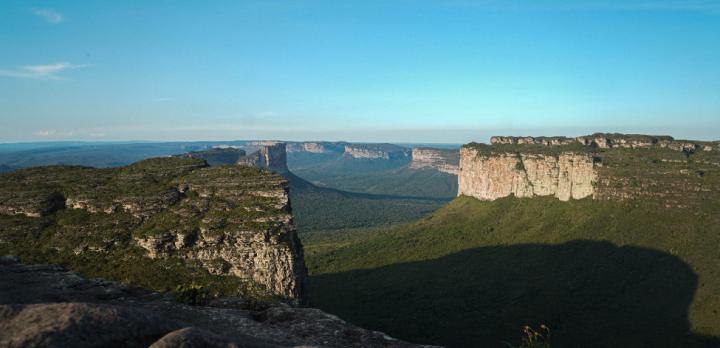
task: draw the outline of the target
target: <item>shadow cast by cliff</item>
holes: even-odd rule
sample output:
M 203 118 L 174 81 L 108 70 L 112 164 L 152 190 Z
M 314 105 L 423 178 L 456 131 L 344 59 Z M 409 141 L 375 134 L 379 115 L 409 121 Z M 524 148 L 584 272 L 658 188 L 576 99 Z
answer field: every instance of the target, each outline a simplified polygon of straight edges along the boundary
M 552 347 L 718 347 L 720 343 L 717 339 L 691 334 L 687 313 L 697 285 L 697 276 L 688 265 L 675 256 L 663 252 L 632 246 L 617 246 L 609 242 L 574 241 L 557 245 L 540 245 L 532 244 L 486 247 L 471 249 L 437 259 L 392 265 L 379 268 L 313 276 L 310 281 L 311 304 L 368 328 L 382 330 L 392 335 L 415 342 L 441 344 L 453 347 L 500 347 L 505 340 L 517 345 L 521 326 L 544 324 L 550 326 Z

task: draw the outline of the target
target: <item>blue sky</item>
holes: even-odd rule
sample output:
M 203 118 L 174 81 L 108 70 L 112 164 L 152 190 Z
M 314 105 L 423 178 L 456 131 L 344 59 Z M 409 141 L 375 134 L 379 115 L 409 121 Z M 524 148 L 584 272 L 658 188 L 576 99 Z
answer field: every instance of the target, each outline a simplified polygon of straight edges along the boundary
M 215 140 L 273 138 L 291 140 L 316 139 L 361 141 L 460 142 L 486 139 L 490 134 L 575 135 L 598 131 L 661 133 L 683 138 L 720 139 L 720 1 L 631 0 L 545 1 L 202 1 L 4 1 L 0 3 L 0 142 L 55 140 Z

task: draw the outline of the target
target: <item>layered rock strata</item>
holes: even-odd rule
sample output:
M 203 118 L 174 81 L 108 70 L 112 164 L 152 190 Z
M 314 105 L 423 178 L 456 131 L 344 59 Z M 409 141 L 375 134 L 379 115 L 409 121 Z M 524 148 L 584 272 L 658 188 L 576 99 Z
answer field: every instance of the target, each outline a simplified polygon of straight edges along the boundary
M 550 155 L 505 153 L 488 155 L 481 154 L 475 149 L 465 147 L 460 150 L 460 172 L 458 178 L 458 195 L 465 195 L 475 197 L 482 200 L 491 200 L 512 195 L 519 197 L 552 196 L 564 201 L 572 199 L 580 199 L 590 196 L 594 193 L 594 183 L 597 178 L 593 157 L 587 154 L 569 153 L 562 153 L 556 156 Z
M 714 199 L 713 192 L 720 192 L 720 154 L 717 142 L 684 140 L 680 141 L 664 136 L 609 134 L 596 133 L 592 135 L 575 138 L 555 137 L 491 137 L 491 145 L 473 143 L 463 146 L 461 150 L 459 185 L 459 195 L 468 195 L 484 200 L 491 200 L 511 195 L 521 197 L 554 196 L 562 200 L 590 197 L 594 199 L 619 201 L 642 200 L 644 204 L 661 204 L 667 207 L 680 208 L 692 208 L 705 201 Z
M 446 173 L 454 175 L 458 175 L 459 171 L 459 152 L 456 150 L 449 150 L 430 148 L 418 147 L 412 149 L 412 160 L 410 166 L 411 169 L 434 169 Z
M 291 142 L 287 144 L 287 152 L 304 152 L 321 154 L 334 153 L 342 153 L 344 150 L 344 143 L 328 142 Z
M 403 147 L 391 144 L 349 144 L 344 146 L 344 154 L 351 157 L 361 159 L 382 159 L 386 160 L 405 159 L 410 156 L 410 150 Z

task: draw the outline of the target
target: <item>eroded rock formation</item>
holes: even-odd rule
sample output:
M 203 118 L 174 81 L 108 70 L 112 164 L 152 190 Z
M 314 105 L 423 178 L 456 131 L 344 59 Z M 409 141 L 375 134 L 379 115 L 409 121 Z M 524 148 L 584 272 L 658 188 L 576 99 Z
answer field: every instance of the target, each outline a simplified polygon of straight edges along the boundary
M 204 161 L 192 158 L 173 157 L 145 160 L 126 167 L 107 169 L 57 166 L 31 168 L 3 174 L 0 186 L 0 215 L 25 215 L 33 219 L 19 220 L 0 218 L 0 247 L 21 250 L 34 234 L 20 230 L 45 230 L 43 239 L 33 248 L 41 247 L 72 257 L 105 257 L 116 252 L 134 255 L 133 248 L 142 247 L 149 259 L 166 259 L 193 267 L 200 266 L 212 275 L 237 277 L 264 293 L 296 302 L 302 301 L 306 273 L 302 247 L 297 237 L 290 210 L 287 181 L 281 176 L 262 169 L 240 166 L 209 167 Z
M 512 195 L 519 197 L 548 196 L 554 196 L 561 200 L 579 199 L 591 196 L 594 192 L 593 185 L 597 177 L 592 156 L 587 154 L 571 153 L 563 153 L 556 155 L 509 153 L 494 154 L 486 155 L 473 148 L 463 147 L 460 153 L 460 172 L 458 178 L 458 194 L 472 196 L 482 200 L 491 200 Z
M 344 146 L 344 151 L 345 155 L 355 158 L 368 159 L 383 159 L 387 160 L 400 159 L 407 159 L 410 155 L 410 150 L 403 147 L 391 144 L 349 144 Z
M 641 199 L 651 203 L 660 203 L 668 207 L 689 208 L 712 197 L 712 193 L 720 191 L 720 182 L 715 179 L 720 165 L 719 142 L 679 140 L 664 136 L 630 135 L 597 133 L 592 135 L 574 138 L 558 137 L 491 137 L 491 145 L 473 143 L 463 146 L 461 150 L 459 185 L 459 195 L 468 195 L 484 200 L 491 200 L 511 195 L 521 197 L 554 196 L 562 200 L 588 198 L 620 201 Z
M 298 152 L 321 153 L 342 153 L 344 150 L 344 143 L 334 142 L 288 142 L 287 145 L 287 152 Z
M 281 142 L 277 142 L 266 145 L 262 145 L 258 151 L 243 157 L 238 160 L 237 164 L 247 166 L 252 166 L 262 168 L 266 168 L 276 172 L 283 173 L 288 171 L 287 164 L 286 144 Z
M 432 148 L 418 147 L 412 149 L 412 161 L 410 165 L 410 169 L 424 169 L 428 168 L 435 169 L 439 171 L 454 175 L 458 175 L 459 171 L 459 154 L 458 150 L 449 150 Z

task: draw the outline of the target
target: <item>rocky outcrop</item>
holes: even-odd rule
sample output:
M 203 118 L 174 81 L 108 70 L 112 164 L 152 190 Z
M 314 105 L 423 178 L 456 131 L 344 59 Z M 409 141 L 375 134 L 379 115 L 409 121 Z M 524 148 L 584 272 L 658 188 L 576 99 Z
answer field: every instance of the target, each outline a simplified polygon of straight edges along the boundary
M 459 152 L 456 150 L 448 150 L 432 148 L 418 147 L 412 149 L 412 161 L 410 165 L 410 169 L 434 169 L 446 173 L 454 175 L 458 175 L 459 171 Z
M 241 298 L 216 298 L 199 305 L 188 305 L 176 302 L 170 294 L 162 294 L 101 279 L 86 279 L 61 267 L 45 265 L 24 265 L 10 257 L 0 257 L 0 347 L 156 347 L 236 347 L 259 348 L 294 347 L 422 347 L 391 338 L 381 333 L 362 329 L 316 309 L 291 307 L 280 303 L 247 301 Z
M 150 258 L 167 257 L 198 261 L 212 274 L 236 276 L 261 285 L 272 293 L 290 299 L 300 300 L 303 296 L 305 269 L 302 247 L 298 239 L 290 211 L 287 182 L 281 177 L 274 175 L 255 175 L 249 178 L 243 172 L 254 169 L 239 167 L 213 167 L 196 172 L 177 180 L 178 189 L 189 198 L 167 210 L 164 215 L 146 222 L 147 229 L 140 228 L 135 234 L 137 243 L 146 250 Z M 169 218 L 175 221 L 169 225 L 165 224 L 160 228 L 154 228 Z
M 473 148 L 463 147 L 460 153 L 460 173 L 458 177 L 458 195 L 472 196 L 482 200 L 491 200 L 512 195 L 519 197 L 552 196 L 564 201 L 572 199 L 580 199 L 590 196 L 594 193 L 593 185 L 597 177 L 592 156 L 587 154 L 571 153 L 562 153 L 558 155 L 507 153 L 485 155 Z
M 126 167 L 105 169 L 60 166 L 31 168 L 5 174 L 0 179 L 0 215 L 25 215 L 34 219 L 17 220 L 0 217 L 0 247 L 21 250 L 27 242 L 33 245 L 27 252 L 45 248 L 69 258 L 88 257 L 104 258 L 114 254 L 135 255 L 138 245 L 149 260 L 162 259 L 194 269 L 198 266 L 215 276 L 234 277 L 266 296 L 276 296 L 295 303 L 303 301 L 306 272 L 302 247 L 297 236 L 290 209 L 287 181 L 281 176 L 262 169 L 240 166 L 209 167 L 202 159 L 170 157 L 145 160 Z M 30 241 L 36 234 L 24 234 L 18 227 L 40 231 L 49 226 L 41 240 Z M 128 260 L 128 267 L 137 262 Z
M 344 146 L 344 154 L 353 158 L 364 159 L 382 159 L 386 160 L 405 159 L 409 158 L 410 154 L 410 150 L 403 147 L 391 144 L 349 144 Z
M 287 164 L 286 144 L 279 142 L 269 145 L 264 145 L 257 151 L 249 155 L 240 158 L 237 162 L 238 165 L 259 167 L 260 168 L 265 168 L 276 172 L 283 173 L 288 171 Z

